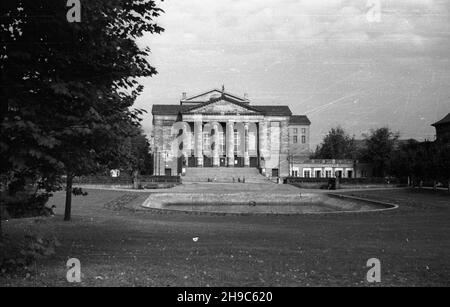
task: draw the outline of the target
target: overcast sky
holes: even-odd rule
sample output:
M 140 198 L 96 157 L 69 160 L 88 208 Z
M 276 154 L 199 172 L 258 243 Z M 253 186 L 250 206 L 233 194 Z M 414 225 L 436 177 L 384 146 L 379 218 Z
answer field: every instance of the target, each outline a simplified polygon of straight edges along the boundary
M 312 122 L 312 145 L 318 144 L 330 127 L 339 125 L 357 137 L 373 128 L 387 126 L 401 133 L 401 138 L 434 139 L 434 129 L 429 125 L 450 113 L 450 0 L 381 0 L 380 22 L 370 22 L 367 16 L 367 0 L 168 0 L 160 4 L 166 13 L 157 20 L 166 30 L 161 36 L 145 36 L 139 43 L 151 47 L 152 55 L 149 60 L 160 73 L 152 78 L 141 80 L 146 89 L 137 102 L 137 106 L 146 108 L 149 112 L 142 124 L 148 133 L 151 128 L 151 104 L 178 104 L 182 93 L 194 94 L 213 88 L 219 88 L 224 84 L 227 91 L 238 94 L 248 93 L 252 104 L 270 104 L 289 105 L 294 114 L 307 114 Z

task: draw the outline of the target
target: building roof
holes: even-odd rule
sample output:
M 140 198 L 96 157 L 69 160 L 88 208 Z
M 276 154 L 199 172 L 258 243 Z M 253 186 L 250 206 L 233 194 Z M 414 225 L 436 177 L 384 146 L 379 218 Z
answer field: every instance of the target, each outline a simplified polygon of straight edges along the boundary
M 444 118 L 433 124 L 431 125 L 433 126 L 437 126 L 445 124 L 450 124 L 450 113 L 448 113 Z
M 191 106 L 170 105 L 161 105 L 157 104 L 152 106 L 152 114 L 155 115 L 178 115 L 183 108 L 190 108 Z
M 152 115 L 177 115 L 180 113 L 184 113 L 192 109 L 197 108 L 205 104 L 199 105 L 193 105 L 195 106 L 189 105 L 163 105 L 157 104 L 152 106 Z M 292 112 L 288 106 L 265 106 L 267 105 L 262 106 L 258 105 L 252 106 L 244 105 L 247 107 L 258 111 L 265 115 L 274 116 L 291 116 Z
M 290 116 L 293 114 L 292 113 L 289 107 L 281 105 L 282 106 L 276 105 L 255 105 L 254 108 L 260 110 L 264 115 L 277 116 Z
M 306 115 L 292 115 L 289 123 L 292 125 L 310 125 L 311 123 L 311 122 Z

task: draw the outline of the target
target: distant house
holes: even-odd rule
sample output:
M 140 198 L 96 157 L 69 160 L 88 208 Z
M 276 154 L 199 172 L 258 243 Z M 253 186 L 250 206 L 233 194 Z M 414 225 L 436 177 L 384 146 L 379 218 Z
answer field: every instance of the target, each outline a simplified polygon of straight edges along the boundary
M 435 127 L 436 131 L 436 140 L 441 142 L 450 143 L 450 113 L 448 113 L 444 118 L 437 122 L 431 125 Z

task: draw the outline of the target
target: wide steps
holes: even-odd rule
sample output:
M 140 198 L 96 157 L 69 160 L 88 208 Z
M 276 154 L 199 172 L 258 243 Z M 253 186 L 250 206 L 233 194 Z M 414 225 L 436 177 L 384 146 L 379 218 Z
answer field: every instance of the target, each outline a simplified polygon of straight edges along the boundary
M 226 167 L 205 167 L 201 168 L 186 168 L 186 172 L 184 176 L 182 176 L 182 183 L 195 182 L 216 182 L 221 183 L 234 182 L 238 182 L 239 178 L 242 183 L 245 180 L 246 183 L 267 183 L 271 182 L 270 180 L 259 173 L 258 169 L 249 167 L 234 167 L 230 168 Z

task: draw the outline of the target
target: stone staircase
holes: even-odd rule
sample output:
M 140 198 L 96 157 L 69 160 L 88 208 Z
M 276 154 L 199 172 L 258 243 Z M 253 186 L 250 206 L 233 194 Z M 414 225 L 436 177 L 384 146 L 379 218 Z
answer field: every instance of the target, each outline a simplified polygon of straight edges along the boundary
M 257 168 L 249 167 L 214 167 L 194 168 L 186 168 L 186 172 L 184 176 L 181 177 L 183 183 L 206 182 L 211 181 L 209 182 L 226 183 L 232 183 L 234 177 L 234 182 L 238 184 L 238 179 L 239 177 L 242 183 L 245 177 L 245 183 L 273 183 L 269 179 L 260 174 Z

